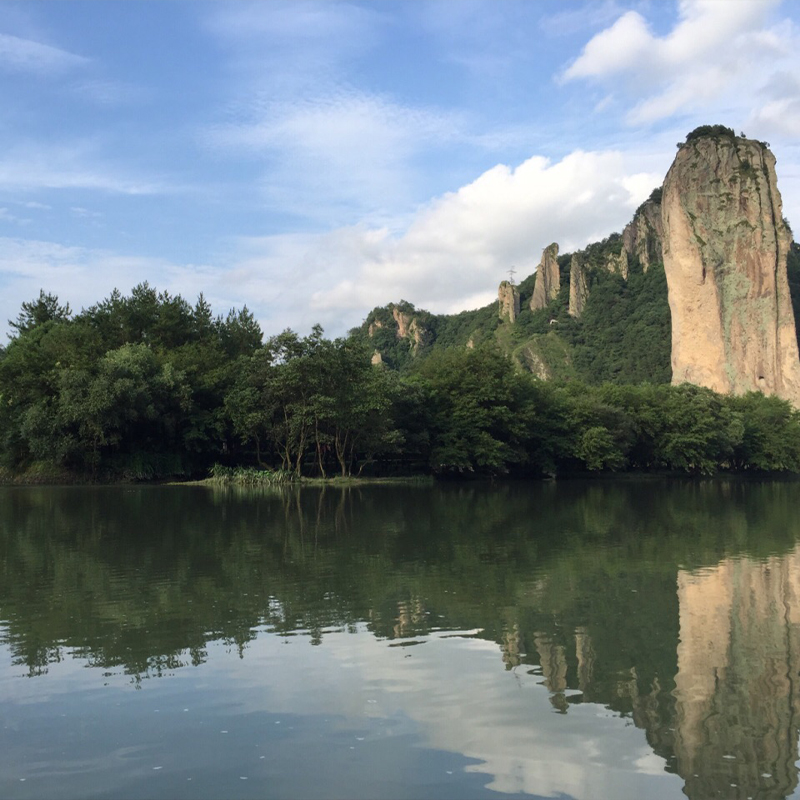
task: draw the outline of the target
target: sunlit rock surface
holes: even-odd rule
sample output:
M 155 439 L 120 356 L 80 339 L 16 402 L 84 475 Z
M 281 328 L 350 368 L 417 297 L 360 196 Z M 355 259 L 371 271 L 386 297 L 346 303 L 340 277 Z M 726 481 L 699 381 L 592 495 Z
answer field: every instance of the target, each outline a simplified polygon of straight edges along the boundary
M 532 310 L 543 308 L 558 296 L 560 285 L 560 273 L 557 259 L 559 248 L 558 243 L 553 243 L 544 249 L 536 274 L 535 284 L 530 306 Z
M 692 140 L 681 146 L 665 180 L 662 199 L 663 249 L 672 321 L 672 357 L 673 383 L 691 382 L 721 392 L 742 393 L 755 390 L 779 396 L 800 407 L 800 367 L 794 320 L 787 279 L 787 256 L 792 236 L 783 220 L 773 154 L 760 141 L 724 136 L 706 136 Z

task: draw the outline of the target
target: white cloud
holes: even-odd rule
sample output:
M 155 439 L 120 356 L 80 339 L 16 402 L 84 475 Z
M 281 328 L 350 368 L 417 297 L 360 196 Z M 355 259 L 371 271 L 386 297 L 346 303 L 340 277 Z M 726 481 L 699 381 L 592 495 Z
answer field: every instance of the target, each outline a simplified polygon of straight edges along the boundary
M 350 245 L 359 271 L 351 270 L 347 278 L 312 294 L 311 306 L 321 312 L 347 308 L 366 308 L 403 297 L 433 311 L 452 311 L 489 302 L 508 269 L 514 266 L 522 277 L 533 272 L 544 247 L 557 240 L 565 252 L 605 236 L 626 223 L 635 208 L 660 181 L 660 174 L 635 174 L 619 152 L 576 152 L 555 163 L 535 156 L 513 169 L 500 164 L 457 192 L 446 194 L 419 213 L 404 234 L 398 237 L 376 230 L 360 234 L 360 245 Z
M 288 2 L 284 0 L 267 3 L 212 4 L 204 25 L 230 57 L 229 67 L 235 76 L 235 86 L 246 96 L 253 91 L 268 92 L 289 97 L 309 90 L 319 92 L 320 86 L 335 83 L 349 65 L 370 51 L 379 43 L 385 18 L 377 9 L 348 3 L 306 2 Z
M 20 303 L 44 288 L 57 294 L 77 308 L 98 301 L 116 286 L 125 291 L 142 280 L 192 299 L 202 290 L 218 313 L 247 303 L 270 335 L 288 326 L 303 331 L 318 321 L 334 336 L 359 323 L 372 307 L 403 298 L 436 312 L 453 312 L 490 303 L 508 269 L 514 266 L 521 278 L 534 270 L 544 246 L 558 240 L 564 252 L 601 238 L 625 225 L 635 208 L 660 181 L 661 172 L 651 172 L 617 152 L 575 152 L 555 163 L 535 156 L 514 169 L 500 164 L 459 190 L 442 196 L 421 210 L 402 233 L 363 224 L 315 234 L 290 234 L 240 239 L 212 265 L 183 265 L 156 259 L 127 257 L 107 251 L 65 247 L 52 243 L 0 238 L 0 282 L 4 285 L 0 313 L 13 317 Z
M 62 72 L 72 68 L 81 66 L 89 63 L 89 59 L 43 43 L 7 34 L 0 34 L 0 66 L 10 70 L 46 74 Z
M 720 2 L 716 0 L 681 0 L 678 6 L 679 18 L 672 30 L 664 35 L 655 34 L 645 17 L 637 11 L 628 11 L 587 43 L 582 52 L 562 73 L 563 81 L 587 79 L 609 84 L 628 93 L 633 101 L 626 120 L 632 124 L 647 124 L 676 114 L 722 112 L 744 121 L 753 105 L 760 103 L 760 88 L 775 72 L 796 71 L 798 66 L 796 34 L 790 20 L 772 25 L 771 16 L 781 0 L 750 0 L 739 2 Z
M 331 208 L 336 222 L 341 222 L 341 207 L 367 216 L 386 206 L 389 198 L 396 207 L 409 202 L 416 173 L 409 162 L 422 151 L 445 147 L 459 135 L 464 121 L 452 114 L 422 107 L 414 108 L 395 103 L 389 98 L 348 90 L 339 90 L 328 94 L 305 98 L 299 101 L 274 101 L 263 99 L 251 102 L 240 120 L 213 128 L 205 137 L 206 144 L 232 155 L 240 153 L 261 155 L 264 166 L 263 183 L 267 198 L 274 207 L 308 217 L 322 216 L 329 222 Z
M 204 265 L 178 265 L 163 259 L 123 255 L 106 250 L 63 245 L 53 242 L 18 238 L 0 237 L 0 330 L 4 330 L 6 320 L 16 317 L 22 302 L 36 297 L 40 289 L 57 294 L 62 302 L 68 302 L 74 311 L 106 298 L 115 287 L 126 293 L 137 284 L 146 280 L 159 289 L 181 294 L 192 301 L 204 286 L 214 287 L 219 277 L 215 271 Z M 228 310 L 220 302 L 220 296 L 211 296 L 216 311 Z
M 43 189 L 92 189 L 132 195 L 152 194 L 167 191 L 166 184 L 156 179 L 149 180 L 127 175 L 104 163 L 91 141 L 68 145 L 57 145 L 29 143 L 5 149 L 0 157 L 0 190 L 27 191 Z
M 32 220 L 25 218 L 21 218 L 11 213 L 8 209 L 4 207 L 0 207 L 0 221 L 10 222 L 18 224 L 27 224 Z

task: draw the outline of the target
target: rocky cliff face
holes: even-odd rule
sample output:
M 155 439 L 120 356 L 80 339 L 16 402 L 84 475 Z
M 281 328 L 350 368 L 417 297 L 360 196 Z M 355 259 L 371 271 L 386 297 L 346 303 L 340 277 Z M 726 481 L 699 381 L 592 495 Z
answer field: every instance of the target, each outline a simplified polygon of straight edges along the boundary
M 402 311 L 395 306 L 391 307 L 393 317 L 397 325 L 397 338 L 409 339 L 413 342 L 412 347 L 415 353 L 421 345 L 425 343 L 427 336 L 427 331 L 422 327 L 417 319 L 413 314 Z
M 571 259 L 570 270 L 570 291 L 568 312 L 571 316 L 578 317 L 582 314 L 584 308 L 588 297 L 588 282 L 582 257 L 578 254 L 574 254 Z
M 558 243 L 554 243 L 545 248 L 539 265 L 537 269 L 535 285 L 530 305 L 531 311 L 543 308 L 550 302 L 557 297 L 560 286 L 560 274 L 557 259 L 559 248 Z
M 663 256 L 663 230 L 661 204 L 661 191 L 657 190 L 637 211 L 632 221 L 627 225 L 622 234 L 624 251 L 629 255 L 637 258 L 642 266 L 645 273 L 652 263 L 662 262 Z
M 505 280 L 500 283 L 498 291 L 499 316 L 501 320 L 512 323 L 514 323 L 520 311 L 520 300 L 519 293 L 515 286 L 508 281 Z
M 691 137 L 680 148 L 664 182 L 662 205 L 664 259 L 672 321 L 672 366 L 674 383 L 691 382 L 722 392 L 742 393 L 753 389 L 780 396 L 800 407 L 800 364 L 786 268 L 791 236 L 783 221 L 781 198 L 777 188 L 774 156 L 761 142 L 727 135 Z
M 624 280 L 627 280 L 629 272 L 629 266 L 628 255 L 625 249 L 624 249 L 617 255 L 610 254 L 606 262 L 606 268 L 610 272 L 614 272 L 620 274 Z

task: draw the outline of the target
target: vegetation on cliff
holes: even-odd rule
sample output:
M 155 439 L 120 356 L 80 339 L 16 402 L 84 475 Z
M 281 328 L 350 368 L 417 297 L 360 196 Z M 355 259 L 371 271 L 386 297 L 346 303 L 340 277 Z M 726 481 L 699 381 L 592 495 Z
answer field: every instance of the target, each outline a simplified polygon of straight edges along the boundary
M 471 347 L 437 348 L 402 373 L 370 362 L 371 350 L 355 337 L 329 340 L 318 327 L 306 338 L 287 331 L 262 343 L 260 330 L 246 309 L 215 318 L 201 296 L 195 306 L 143 285 L 126 297 L 117 294 L 75 316 L 47 293 L 25 306 L 0 363 L 0 467 L 9 475 L 73 475 L 97 480 L 207 475 L 212 465 L 280 469 L 280 475 L 534 475 L 606 470 L 670 470 L 708 474 L 720 470 L 800 470 L 800 414 L 782 400 L 757 394 L 729 398 L 698 387 L 648 383 L 633 385 L 541 380 L 521 369 L 495 340 Z M 653 269 L 645 275 L 634 272 L 625 286 L 607 278 L 609 331 L 614 331 L 613 307 L 646 295 L 637 285 L 653 286 L 664 277 Z M 609 333 L 600 370 L 613 371 L 626 345 Z M 635 318 L 639 309 L 621 309 L 620 318 Z M 575 337 L 574 352 L 580 356 L 582 343 Z M 600 326 L 587 311 L 586 324 Z M 604 297 L 601 281 L 593 297 Z
M 595 385 L 605 382 L 625 384 L 647 381 L 657 383 L 670 382 L 670 315 L 663 265 L 655 262 L 646 272 L 635 257 L 631 259 L 627 279 L 607 268 L 608 260 L 619 256 L 622 250 L 622 237 L 616 234 L 583 249 L 581 257 L 588 288 L 588 297 L 579 319 L 569 314 L 571 254 L 560 255 L 558 259 L 562 278 L 559 292 L 546 307 L 530 309 L 535 273 L 518 284 L 521 310 L 513 322 L 500 320 L 497 302 L 477 310 L 452 315 L 436 315 L 420 310 L 406 302 L 373 310 L 362 325 L 351 332 L 352 338 L 380 353 L 384 364 L 405 373 L 416 369 L 421 361 L 437 351 L 451 347 L 468 347 L 493 342 L 521 368 L 547 379 L 576 379 Z M 415 320 L 426 337 L 421 345 L 401 334 L 392 314 L 396 307 Z

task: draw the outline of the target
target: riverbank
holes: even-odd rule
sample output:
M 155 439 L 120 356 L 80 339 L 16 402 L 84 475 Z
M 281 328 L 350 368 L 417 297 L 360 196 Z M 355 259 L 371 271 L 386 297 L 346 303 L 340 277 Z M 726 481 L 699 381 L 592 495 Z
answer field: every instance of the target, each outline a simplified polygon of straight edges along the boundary
M 800 481 L 800 473 L 750 470 L 742 471 L 719 471 L 712 474 L 691 473 L 672 470 L 642 471 L 575 471 L 523 477 L 519 476 L 483 476 L 468 474 L 459 477 L 449 476 L 444 478 L 430 475 L 383 477 L 362 476 L 298 477 L 290 473 L 274 472 L 249 468 L 231 469 L 200 479 L 156 479 L 150 480 L 123 477 L 99 479 L 89 475 L 72 473 L 38 461 L 21 473 L 16 474 L 0 466 L 0 486 L 75 486 L 156 485 L 223 488 L 228 487 L 242 488 L 316 486 L 330 486 L 347 487 L 381 485 L 413 485 L 428 486 L 439 482 L 452 483 L 490 482 L 509 483 L 527 482 L 618 481 L 702 480 L 717 479 L 745 481 Z

